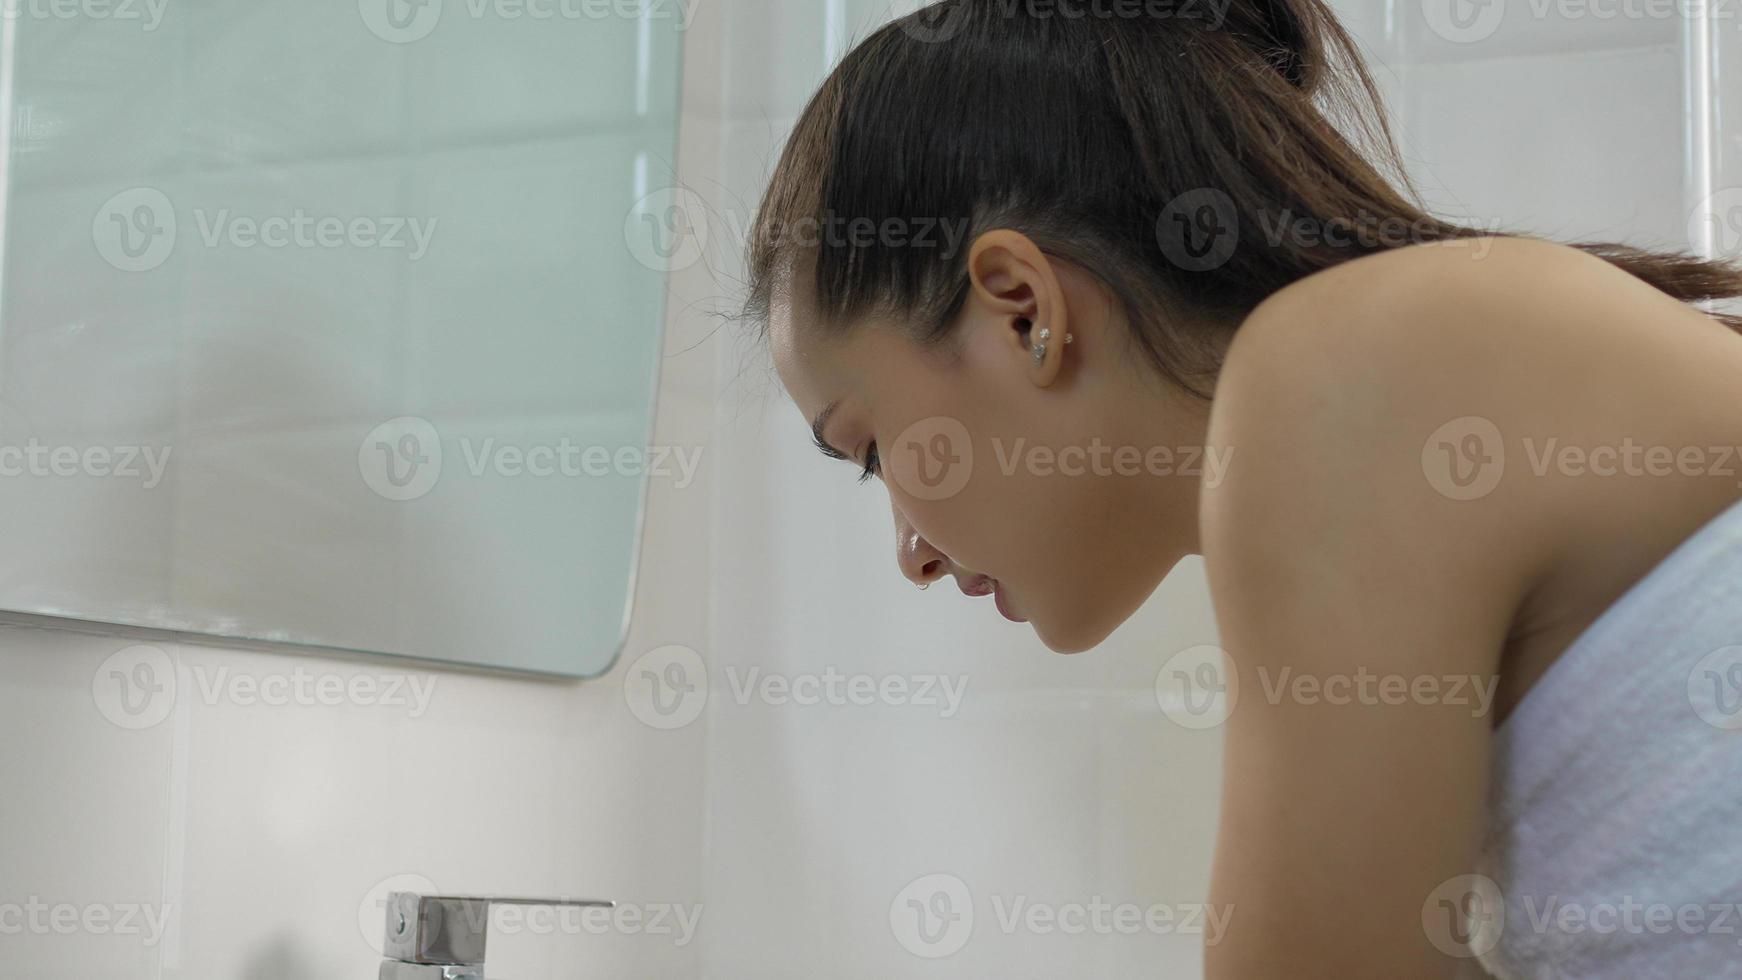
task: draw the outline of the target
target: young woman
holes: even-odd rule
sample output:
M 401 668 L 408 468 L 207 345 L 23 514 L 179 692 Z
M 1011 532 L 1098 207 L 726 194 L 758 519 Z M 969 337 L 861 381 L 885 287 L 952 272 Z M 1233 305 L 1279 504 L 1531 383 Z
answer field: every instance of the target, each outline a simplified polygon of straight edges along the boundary
M 950 575 L 1061 652 L 1089 650 L 1132 614 L 1183 555 L 1204 555 L 1236 702 L 1225 723 L 1225 782 L 1210 901 L 1234 907 L 1225 938 L 1206 951 L 1209 978 L 1440 977 L 1481 965 L 1498 977 L 1705 977 L 1731 974 L 1742 923 L 1724 910 L 1742 876 L 1742 730 L 1742 465 L 1742 323 L 1690 304 L 1742 294 L 1742 273 L 1727 265 L 1611 244 L 1564 245 L 1466 228 L 1425 214 L 1407 195 L 1373 87 L 1350 40 L 1321 0 L 1233 0 L 1221 11 L 1186 4 L 945 0 L 874 33 L 843 61 L 806 108 L 777 167 L 750 244 L 751 314 L 765 324 L 780 377 L 825 451 L 883 479 L 892 500 L 899 568 L 921 588 Z

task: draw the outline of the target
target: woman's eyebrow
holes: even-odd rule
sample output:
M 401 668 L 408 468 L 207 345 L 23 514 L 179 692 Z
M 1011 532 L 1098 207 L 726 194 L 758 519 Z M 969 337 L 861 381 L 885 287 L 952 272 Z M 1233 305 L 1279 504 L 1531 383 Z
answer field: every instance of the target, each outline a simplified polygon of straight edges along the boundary
M 846 460 L 847 456 L 830 446 L 826 440 L 824 433 L 829 420 L 840 404 L 838 399 L 831 403 L 815 416 L 811 423 L 811 430 L 814 444 L 818 450 L 826 456 L 839 460 Z

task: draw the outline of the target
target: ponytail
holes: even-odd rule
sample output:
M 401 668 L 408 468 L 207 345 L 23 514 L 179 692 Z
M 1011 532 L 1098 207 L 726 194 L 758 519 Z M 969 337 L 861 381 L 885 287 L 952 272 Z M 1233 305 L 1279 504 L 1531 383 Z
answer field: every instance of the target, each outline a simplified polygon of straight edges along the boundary
M 1416 201 L 1358 46 L 1322 0 L 1233 0 L 1213 23 L 1185 3 L 1141 16 L 1118 16 L 1100 2 L 1050 0 L 1044 14 L 1025 0 L 942 0 L 873 33 L 843 60 L 805 108 L 774 173 L 749 241 L 750 316 L 764 321 L 775 290 L 788 275 L 803 269 L 827 329 L 845 330 L 873 311 L 898 316 L 924 340 L 944 340 L 966 292 L 965 251 L 900 239 L 792 241 L 782 229 L 849 218 L 876 228 L 930 221 L 967 229 L 964 243 L 995 227 L 1019 229 L 1044 250 L 1095 272 L 1126 306 L 1137 346 L 1165 378 L 1206 395 L 1239 321 L 1269 295 L 1314 272 L 1379 251 L 1411 244 L 1512 233 L 1463 225 L 1430 215 Z M 1730 263 L 1612 243 L 1576 245 L 1685 303 L 1742 297 L 1742 268 Z M 1737 330 L 1742 317 L 1711 313 Z

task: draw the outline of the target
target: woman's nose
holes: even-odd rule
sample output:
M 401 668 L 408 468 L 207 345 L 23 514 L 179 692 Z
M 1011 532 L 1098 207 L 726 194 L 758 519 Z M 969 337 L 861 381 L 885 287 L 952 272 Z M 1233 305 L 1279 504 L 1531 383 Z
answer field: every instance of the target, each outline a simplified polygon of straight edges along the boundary
M 950 560 L 915 530 L 901 512 L 892 505 L 896 535 L 897 562 L 902 574 L 922 589 L 949 573 Z

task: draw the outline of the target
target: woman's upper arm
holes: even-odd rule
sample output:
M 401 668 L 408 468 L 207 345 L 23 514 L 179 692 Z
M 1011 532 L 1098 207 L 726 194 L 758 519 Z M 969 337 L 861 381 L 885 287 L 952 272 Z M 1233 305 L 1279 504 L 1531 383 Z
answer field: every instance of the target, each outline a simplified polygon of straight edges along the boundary
M 1529 520 L 1545 504 L 1542 487 L 1513 479 L 1476 500 L 1446 480 L 1432 442 L 1449 438 L 1450 451 L 1480 453 L 1481 444 L 1461 441 L 1477 403 L 1488 414 L 1529 413 L 1495 382 L 1471 397 L 1486 375 L 1457 318 L 1474 313 L 1455 304 L 1420 305 L 1404 290 L 1390 289 L 1355 304 L 1321 293 L 1270 306 L 1246 324 L 1218 389 L 1210 442 L 1232 456 L 1225 481 L 1204 493 L 1204 552 L 1223 643 L 1238 681 L 1237 700 L 1225 726 L 1225 777 L 1211 902 L 1233 907 L 1226 938 L 1206 951 L 1210 980 L 1275 977 L 1450 977 L 1460 964 L 1437 945 L 1431 897 L 1447 880 L 1473 872 L 1481 840 L 1495 672 L 1513 615 L 1552 544 Z

